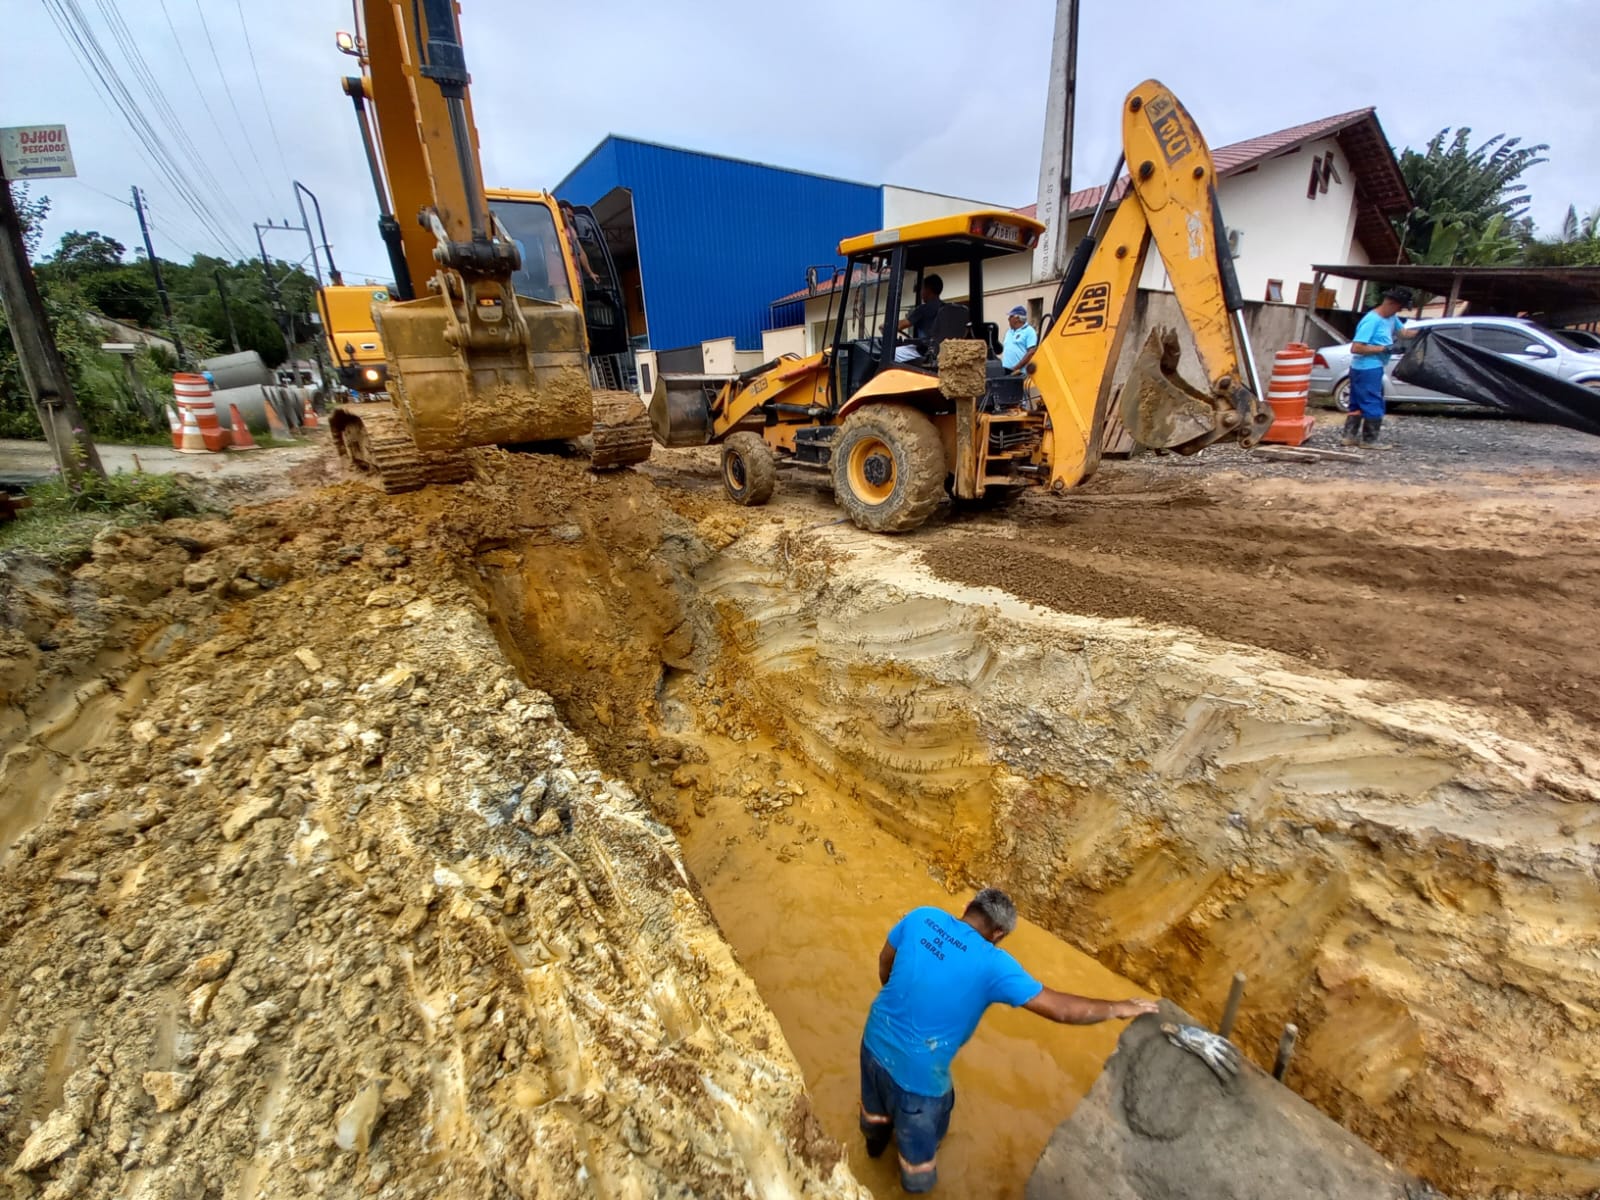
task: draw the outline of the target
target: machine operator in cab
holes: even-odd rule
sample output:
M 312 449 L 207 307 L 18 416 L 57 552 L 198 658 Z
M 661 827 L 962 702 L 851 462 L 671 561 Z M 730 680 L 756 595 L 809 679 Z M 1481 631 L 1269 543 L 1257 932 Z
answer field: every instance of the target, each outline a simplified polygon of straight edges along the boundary
M 951 1061 L 974 1032 L 987 1006 L 996 1002 L 1022 1008 L 1055 1022 L 1085 1025 L 1157 1012 L 1155 1001 L 1093 999 L 1053 990 L 1033 978 L 999 943 L 1015 929 L 1018 914 L 1010 897 L 997 888 L 980 890 L 958 918 L 931 906 L 911 910 L 890 931 L 878 958 L 881 989 L 870 1010 L 860 1049 L 860 1125 L 870 1157 L 879 1157 L 893 1139 L 897 1145 L 902 1187 L 913 1194 L 931 1191 L 937 1181 L 936 1150 L 947 1131 L 955 1100 L 950 1071 Z

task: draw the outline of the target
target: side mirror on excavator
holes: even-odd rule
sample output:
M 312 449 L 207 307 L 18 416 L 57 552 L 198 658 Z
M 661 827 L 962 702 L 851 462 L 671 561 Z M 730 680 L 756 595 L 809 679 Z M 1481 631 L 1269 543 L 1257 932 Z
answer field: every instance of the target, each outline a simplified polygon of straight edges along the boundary
M 338 31 L 336 35 L 336 46 L 340 52 L 348 55 L 357 56 L 361 55 L 361 48 L 357 37 L 352 33 L 345 31 Z

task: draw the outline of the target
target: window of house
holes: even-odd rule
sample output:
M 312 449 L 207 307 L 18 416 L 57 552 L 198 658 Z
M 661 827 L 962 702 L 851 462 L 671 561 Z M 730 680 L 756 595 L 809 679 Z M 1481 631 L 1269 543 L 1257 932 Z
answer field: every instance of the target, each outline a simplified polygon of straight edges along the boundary
M 1269 279 L 1267 282 L 1265 300 L 1269 302 L 1283 302 L 1283 281 L 1279 279 Z
M 1313 158 L 1308 185 L 1307 198 L 1311 200 L 1315 198 L 1322 183 L 1322 158 L 1319 154 Z

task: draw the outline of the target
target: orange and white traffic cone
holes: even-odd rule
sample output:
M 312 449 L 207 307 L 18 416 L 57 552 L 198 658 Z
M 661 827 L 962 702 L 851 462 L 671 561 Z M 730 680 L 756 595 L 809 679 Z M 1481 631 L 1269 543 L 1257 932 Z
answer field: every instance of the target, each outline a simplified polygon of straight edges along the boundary
M 272 393 L 272 389 L 264 389 L 264 405 L 269 434 L 275 439 L 288 440 L 293 436 L 278 409 L 276 399 Z
M 181 449 L 182 439 L 182 424 L 178 415 L 173 406 L 167 405 L 166 411 L 172 442 L 174 449 Z
M 230 449 L 243 451 L 259 449 L 258 444 L 253 440 L 243 416 L 236 404 L 230 404 L 230 416 L 232 424 Z
M 303 406 L 302 426 L 306 429 L 315 429 L 319 427 L 319 420 L 313 408 L 309 389 L 302 390 Z
M 182 423 L 176 448 L 181 453 L 201 454 L 210 452 L 206 446 L 204 436 L 198 423 L 193 408 L 186 402 L 180 399 L 178 408 Z

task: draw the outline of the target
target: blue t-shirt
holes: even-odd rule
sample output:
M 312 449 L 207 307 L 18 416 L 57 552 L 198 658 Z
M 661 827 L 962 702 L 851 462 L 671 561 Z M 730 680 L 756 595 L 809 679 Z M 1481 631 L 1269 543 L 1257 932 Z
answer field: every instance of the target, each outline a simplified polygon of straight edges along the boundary
M 1398 316 L 1385 318 L 1375 309 L 1366 313 L 1358 324 L 1353 341 L 1369 345 L 1389 347 L 1394 344 L 1401 323 Z M 1386 356 L 1351 354 L 1351 370 L 1369 370 L 1382 369 L 1386 361 Z
M 1004 336 L 1001 358 L 1002 366 L 1008 370 L 1017 366 L 1029 350 L 1037 346 L 1039 337 L 1031 325 L 1025 323 L 1016 329 L 1008 329 Z
M 986 941 L 969 924 L 935 907 L 921 907 L 905 915 L 889 933 L 888 942 L 897 951 L 890 977 L 872 1004 L 863 1037 L 864 1043 L 903 1091 L 936 1098 L 951 1090 L 950 1062 L 974 1031 L 991 1002 L 1021 1007 L 1043 989 L 1006 951 Z

